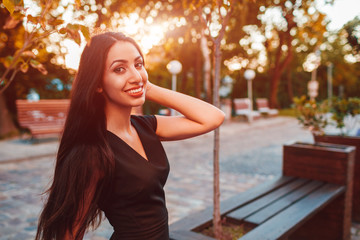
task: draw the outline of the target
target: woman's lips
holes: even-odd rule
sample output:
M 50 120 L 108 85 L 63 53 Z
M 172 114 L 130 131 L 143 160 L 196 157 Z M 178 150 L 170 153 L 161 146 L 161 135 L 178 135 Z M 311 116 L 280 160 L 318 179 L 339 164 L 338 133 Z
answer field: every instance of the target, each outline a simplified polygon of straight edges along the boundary
M 127 90 L 126 91 L 129 95 L 134 97 L 138 97 L 142 96 L 144 91 L 143 92 L 143 87 L 141 86 L 142 87 L 134 88 Z

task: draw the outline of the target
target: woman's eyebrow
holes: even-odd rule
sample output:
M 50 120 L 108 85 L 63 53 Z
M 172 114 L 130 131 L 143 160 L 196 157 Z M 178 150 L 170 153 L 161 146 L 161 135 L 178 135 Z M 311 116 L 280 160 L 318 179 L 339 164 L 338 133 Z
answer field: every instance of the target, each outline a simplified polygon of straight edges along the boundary
M 112 65 L 118 62 L 123 63 L 128 63 L 128 61 L 126 60 L 120 59 L 116 59 L 118 60 L 114 60 L 111 64 L 109 68 L 111 68 Z
M 128 61 L 123 59 L 116 59 L 118 60 L 114 60 L 111 64 L 109 68 L 111 68 L 112 65 L 119 62 L 122 63 L 128 63 Z M 142 60 L 142 57 L 140 56 L 137 57 L 133 60 L 136 61 L 140 59 Z

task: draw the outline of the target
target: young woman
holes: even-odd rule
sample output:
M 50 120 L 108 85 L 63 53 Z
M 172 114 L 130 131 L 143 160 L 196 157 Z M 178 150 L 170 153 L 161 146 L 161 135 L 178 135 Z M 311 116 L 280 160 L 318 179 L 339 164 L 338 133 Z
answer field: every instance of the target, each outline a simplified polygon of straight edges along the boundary
M 195 98 L 157 86 L 149 82 L 147 73 L 144 67 L 144 58 L 138 45 L 130 38 L 120 33 L 110 32 L 94 36 L 85 48 L 82 54 L 78 71 L 73 88 L 70 108 L 58 152 L 53 182 L 48 191 L 48 198 L 40 217 L 36 240 L 65 239 L 82 239 L 87 228 L 91 226 L 96 227 L 101 221 L 103 211 L 114 229 L 111 239 L 165 240 L 169 239 L 168 226 L 168 216 L 163 188 L 169 172 L 169 164 L 160 140 L 178 140 L 193 137 L 210 131 L 220 126 L 224 119 L 223 112 L 211 105 Z M 131 108 L 140 106 L 145 102 L 145 98 L 176 110 L 183 116 L 131 116 Z

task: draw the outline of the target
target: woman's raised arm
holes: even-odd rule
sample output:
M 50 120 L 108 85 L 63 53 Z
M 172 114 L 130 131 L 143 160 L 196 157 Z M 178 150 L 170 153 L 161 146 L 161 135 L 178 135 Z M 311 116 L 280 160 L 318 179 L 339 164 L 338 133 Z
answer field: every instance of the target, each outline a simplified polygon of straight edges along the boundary
M 192 137 L 206 133 L 220 126 L 224 120 L 224 113 L 214 106 L 199 99 L 177 92 L 157 86 L 147 81 L 147 88 L 146 97 L 147 99 L 158 103 L 166 107 L 172 108 L 182 114 L 182 116 L 156 116 L 158 124 L 156 132 L 161 140 L 178 140 Z

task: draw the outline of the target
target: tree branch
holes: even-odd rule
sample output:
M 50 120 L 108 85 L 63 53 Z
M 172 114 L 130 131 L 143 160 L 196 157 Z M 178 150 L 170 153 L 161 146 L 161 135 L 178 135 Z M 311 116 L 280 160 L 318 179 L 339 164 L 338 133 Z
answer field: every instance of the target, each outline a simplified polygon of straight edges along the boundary
M 202 9 L 201 6 L 198 10 L 199 14 L 199 17 L 201 22 L 203 26 L 203 29 L 208 29 L 210 31 L 209 27 L 210 23 L 204 18 L 202 13 Z M 209 36 L 213 43 L 214 41 L 215 43 L 215 39 L 211 36 L 211 33 Z
M 225 32 L 227 26 L 231 16 L 234 8 L 234 4 L 235 0 L 231 0 L 230 3 L 230 7 L 226 15 L 221 24 L 222 26 L 221 31 L 220 29 L 219 34 L 217 38 L 219 39 L 223 39 Z
M 9 80 L 1 90 L 0 88 L 0 95 L 3 94 L 3 93 L 9 86 L 14 79 L 19 70 L 20 69 L 14 69 L 14 70 Z
M 16 68 L 17 61 L 28 46 L 29 44 L 27 40 L 24 43 L 23 47 L 18 51 L 16 53 L 10 65 L 5 71 L 1 77 L 0 80 L 0 85 L 4 82 L 5 78 L 12 69 Z

